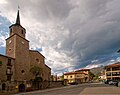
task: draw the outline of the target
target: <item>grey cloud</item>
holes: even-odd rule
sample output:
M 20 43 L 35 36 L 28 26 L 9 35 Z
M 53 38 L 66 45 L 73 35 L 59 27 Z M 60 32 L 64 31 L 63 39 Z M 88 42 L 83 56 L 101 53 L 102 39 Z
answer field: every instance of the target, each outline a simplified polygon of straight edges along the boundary
M 113 53 L 113 50 L 115 53 L 115 49 L 117 49 L 120 45 L 118 44 L 120 40 L 119 38 L 120 32 L 119 24 L 120 25 L 119 21 L 120 19 L 120 14 L 118 10 L 116 11 L 115 5 L 111 6 L 110 5 L 115 2 L 117 3 L 114 3 L 118 6 L 119 1 L 111 1 L 103 0 L 101 1 L 95 0 L 91 2 L 91 0 L 88 0 L 87 1 L 84 1 L 87 7 L 86 12 L 87 10 L 87 15 L 88 15 L 85 21 L 81 22 L 80 20 L 83 18 L 79 17 L 84 14 L 78 14 L 79 11 L 80 13 L 80 9 L 77 9 L 78 13 L 77 11 L 76 14 L 71 14 L 65 23 L 66 29 L 67 27 L 70 31 L 70 35 L 71 34 L 68 39 L 65 40 L 62 45 L 63 46 L 63 50 L 65 49 L 69 51 L 73 51 L 73 54 L 76 54 L 76 56 L 79 56 L 79 60 L 83 61 L 88 60 L 94 58 L 98 55 L 103 55 L 107 53 Z M 74 20 L 70 18 L 75 16 Z M 85 63 L 84 66 L 88 64 L 90 63 Z M 79 62 L 79 64 L 82 64 L 78 61 L 76 64 Z M 75 12 L 74 10 L 73 12 Z
M 42 46 L 44 53 L 47 52 L 46 55 L 52 58 L 50 59 L 52 60 L 56 60 L 51 63 L 54 65 L 54 69 L 56 69 L 55 67 L 57 63 L 57 61 L 62 63 L 62 66 L 67 63 L 76 65 L 76 68 L 90 64 L 90 62 L 98 57 L 99 58 L 103 60 L 102 57 L 109 57 L 114 51 L 120 47 L 120 43 L 119 45 L 120 39 L 119 37 L 120 33 L 120 26 L 119 28 L 120 22 L 120 5 L 119 7 L 120 1 L 118 0 L 63 0 L 34 0 L 22 1 L 24 0 L 19 1 L 15 0 L 7 0 L 10 8 L 11 6 L 14 11 L 17 7 L 16 3 L 20 4 L 21 8 L 21 14 L 29 18 L 28 20 L 32 19 L 35 20 L 38 25 L 32 23 L 31 27 L 27 26 L 31 28 L 34 27 L 33 29 L 29 30 L 29 32 L 33 32 L 34 36 L 36 36 L 35 38 L 29 33 L 29 39 L 34 42 L 32 42 L 33 46 L 37 47 Z M 57 58 L 62 58 L 57 60 L 56 56 L 51 55 L 51 49 L 55 52 L 59 53 L 59 57 Z M 45 28 L 40 27 L 39 23 L 46 27 L 43 27 Z M 65 59 L 71 59 L 70 61 Z M 104 55 L 108 55 L 109 56 L 104 56 Z M 60 55 L 62 56 L 64 57 L 60 57 Z
M 44 22 L 51 19 L 52 20 L 57 20 L 61 21 L 59 20 L 63 19 L 68 16 L 70 11 L 73 7 L 74 6 L 71 6 L 68 0 L 63 0 L 65 1 L 61 0 L 30 0 L 26 1 L 22 0 L 21 1 L 17 0 L 7 0 L 9 8 L 11 5 L 12 9 L 11 7 L 12 10 L 16 10 L 18 5 L 20 5 L 20 9 L 22 12 L 24 16 L 29 16 L 33 19 L 36 19 L 38 22 L 38 20 L 42 22 Z

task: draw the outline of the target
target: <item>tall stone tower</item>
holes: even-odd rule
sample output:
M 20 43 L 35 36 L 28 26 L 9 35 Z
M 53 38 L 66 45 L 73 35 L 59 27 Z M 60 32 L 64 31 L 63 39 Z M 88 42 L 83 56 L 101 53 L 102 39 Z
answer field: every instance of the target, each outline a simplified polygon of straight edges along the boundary
M 29 80 L 28 77 L 30 65 L 29 58 L 29 42 L 30 41 L 26 40 L 26 32 L 25 28 L 22 27 L 20 23 L 19 9 L 17 13 L 16 23 L 11 25 L 9 28 L 10 30 L 10 35 L 6 40 L 6 55 L 11 57 L 14 58 L 15 58 L 15 77 L 14 75 L 15 80 L 21 81 L 22 80 Z

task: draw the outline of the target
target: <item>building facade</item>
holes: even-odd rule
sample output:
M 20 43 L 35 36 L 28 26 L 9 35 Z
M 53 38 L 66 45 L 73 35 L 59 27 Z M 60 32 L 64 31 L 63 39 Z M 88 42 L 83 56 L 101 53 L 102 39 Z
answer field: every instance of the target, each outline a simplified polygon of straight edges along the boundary
M 64 81 L 65 79 L 67 83 L 73 83 L 74 82 L 79 83 L 88 82 L 89 80 L 89 71 L 91 70 L 87 69 L 79 69 L 81 70 L 72 71 L 74 72 L 69 72 L 64 74 Z
M 14 79 L 14 69 L 15 59 L 10 57 L 4 56 L 0 54 L 0 82 L 5 82 L 6 80 L 9 81 Z
M 42 69 L 40 76 L 42 77 L 43 81 L 50 81 L 51 75 L 51 68 L 46 65 L 45 62 L 45 57 L 39 52 L 35 50 L 29 50 L 29 42 L 26 38 L 26 30 L 20 23 L 19 9 L 18 11 L 16 21 L 16 23 L 11 25 L 9 28 L 10 32 L 10 36 L 6 39 L 6 55 L 0 55 L 0 80 L 1 82 L 10 81 L 14 81 L 19 82 L 23 81 L 22 83 L 26 82 L 24 81 L 29 81 L 35 78 L 35 77 L 30 71 L 30 69 L 34 67 L 34 66 L 38 67 Z M 16 84 L 19 86 L 19 83 Z M 25 84 L 26 86 L 26 83 Z
M 120 81 L 120 62 L 117 63 L 105 66 L 105 71 L 107 81 L 108 80 L 116 80 Z

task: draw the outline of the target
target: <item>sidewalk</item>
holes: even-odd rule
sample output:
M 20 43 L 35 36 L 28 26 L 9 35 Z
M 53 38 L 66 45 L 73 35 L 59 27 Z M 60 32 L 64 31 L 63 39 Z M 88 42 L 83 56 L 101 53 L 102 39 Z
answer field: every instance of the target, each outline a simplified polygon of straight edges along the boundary
M 112 86 L 108 87 L 88 87 L 83 90 L 80 94 L 81 95 L 120 95 L 120 88 L 115 86 Z

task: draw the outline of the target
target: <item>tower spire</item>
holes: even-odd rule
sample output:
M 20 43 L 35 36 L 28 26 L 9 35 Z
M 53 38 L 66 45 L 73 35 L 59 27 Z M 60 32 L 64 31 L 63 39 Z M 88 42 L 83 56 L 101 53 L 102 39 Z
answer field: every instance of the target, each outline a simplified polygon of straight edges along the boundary
M 20 25 L 20 20 L 19 11 L 19 7 L 18 5 L 18 10 L 17 14 L 16 23 L 18 25 Z

